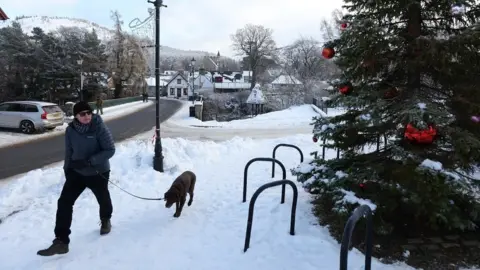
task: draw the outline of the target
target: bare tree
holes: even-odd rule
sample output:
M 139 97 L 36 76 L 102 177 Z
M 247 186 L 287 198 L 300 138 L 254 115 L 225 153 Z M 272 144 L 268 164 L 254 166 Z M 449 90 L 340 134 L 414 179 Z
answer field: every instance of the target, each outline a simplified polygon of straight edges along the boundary
M 300 38 L 291 45 L 287 46 L 283 49 L 283 66 L 285 75 L 289 77 L 290 81 L 294 82 L 298 79 L 302 83 L 303 87 L 305 103 L 309 103 L 313 97 L 313 90 L 314 86 L 320 79 L 320 75 L 322 68 L 322 60 L 323 60 L 319 54 L 320 50 L 320 46 L 318 41 L 312 38 Z
M 292 44 L 283 49 L 282 59 L 283 69 L 285 74 L 290 77 L 291 81 L 297 79 L 302 83 L 305 96 L 305 103 L 311 102 L 314 94 L 314 92 L 322 92 L 324 86 L 326 85 L 320 81 L 331 79 L 338 73 L 338 69 L 335 64 L 323 58 L 320 53 L 321 51 L 320 42 L 312 38 L 305 38 L 301 37 Z
M 123 21 L 121 21 L 121 17 L 118 11 L 114 11 L 111 16 L 115 26 L 115 32 L 112 38 L 107 43 L 107 48 L 110 52 L 109 57 L 109 64 L 115 89 L 115 98 L 121 97 L 124 93 L 124 85 L 128 85 L 132 88 L 139 86 L 138 84 L 143 82 L 148 70 L 146 58 L 139 42 L 134 36 L 126 33 L 122 29 Z M 134 89 L 129 89 L 133 91 Z
M 167 57 L 162 57 L 160 61 L 160 68 L 162 71 L 171 70 L 175 70 L 177 65 L 176 62 L 177 62 L 176 58 L 169 56 L 165 56 Z
M 331 16 L 328 20 L 324 18 L 320 23 L 320 30 L 322 35 L 323 41 L 327 41 L 332 40 L 338 37 L 340 32 L 340 23 L 342 22 L 343 14 L 341 10 L 339 9 L 334 9 L 336 10 L 332 11 Z
M 244 28 L 238 30 L 231 37 L 233 43 L 232 46 L 239 56 L 247 55 L 249 59 L 250 65 L 252 72 L 251 88 L 255 87 L 258 68 L 263 59 L 275 57 L 277 51 L 276 44 L 273 38 L 273 30 L 260 25 L 247 24 Z

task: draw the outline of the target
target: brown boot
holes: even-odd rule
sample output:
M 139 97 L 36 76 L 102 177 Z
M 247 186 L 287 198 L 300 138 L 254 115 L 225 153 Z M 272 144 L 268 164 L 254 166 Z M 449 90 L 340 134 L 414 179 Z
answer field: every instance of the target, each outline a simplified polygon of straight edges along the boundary
M 68 244 L 66 244 L 62 241 L 60 239 L 56 238 L 55 240 L 54 238 L 52 245 L 46 249 L 40 250 L 37 253 L 37 255 L 44 256 L 52 256 L 58 254 L 65 254 L 69 252 L 69 249 Z
M 110 219 L 102 219 L 101 222 L 100 235 L 105 235 L 109 233 L 110 233 L 111 229 L 111 224 Z

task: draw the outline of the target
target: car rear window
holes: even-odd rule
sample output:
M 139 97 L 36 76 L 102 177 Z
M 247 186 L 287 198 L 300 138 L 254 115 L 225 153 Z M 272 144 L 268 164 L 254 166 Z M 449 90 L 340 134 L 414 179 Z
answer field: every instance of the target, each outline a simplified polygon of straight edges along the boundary
M 52 113 L 63 112 L 61 108 L 59 106 L 53 105 L 49 105 L 51 106 L 44 106 L 42 107 L 48 114 Z

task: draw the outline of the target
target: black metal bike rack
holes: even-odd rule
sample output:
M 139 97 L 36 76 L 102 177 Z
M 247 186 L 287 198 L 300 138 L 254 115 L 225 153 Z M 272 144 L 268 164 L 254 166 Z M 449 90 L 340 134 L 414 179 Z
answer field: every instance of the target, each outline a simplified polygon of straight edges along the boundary
M 292 187 L 293 195 L 292 205 L 291 212 L 290 231 L 290 235 L 295 235 L 295 223 L 296 211 L 298 196 L 298 191 L 296 186 L 294 182 L 290 180 L 284 179 L 282 180 L 272 181 L 261 186 L 256 190 L 252 196 L 249 204 L 249 208 L 247 224 L 245 240 L 244 247 L 244 252 L 246 252 L 250 245 L 251 232 L 252 228 L 254 209 L 255 203 L 260 194 L 266 189 L 281 185 L 285 186 L 287 184 Z
M 371 263 L 373 240 L 373 227 L 372 212 L 371 208 L 367 205 L 361 205 L 356 208 L 348 220 L 345 226 L 342 239 L 340 255 L 340 270 L 347 270 L 348 260 L 348 254 L 350 247 L 352 234 L 356 224 L 360 219 L 365 216 L 366 220 L 365 252 L 365 270 L 371 270 Z
M 244 169 L 243 188 L 243 198 L 242 202 L 246 202 L 247 190 L 248 170 L 250 165 L 255 162 L 260 161 L 264 161 L 269 162 L 276 163 L 281 167 L 283 174 L 283 179 L 286 179 L 286 170 L 284 165 L 278 160 L 273 158 L 265 157 L 256 157 L 258 158 L 254 158 L 247 162 Z M 285 200 L 285 184 L 282 185 L 282 190 L 281 203 L 283 204 Z
M 272 153 L 272 158 L 275 159 L 276 157 L 276 152 L 279 147 L 287 147 L 296 149 L 299 152 L 300 156 L 300 162 L 301 164 L 304 160 L 304 156 L 303 153 L 300 148 L 296 146 L 291 144 L 286 144 L 282 143 L 275 146 Z M 274 178 L 275 172 L 275 162 L 272 162 L 272 178 Z M 285 176 L 284 179 L 286 178 Z

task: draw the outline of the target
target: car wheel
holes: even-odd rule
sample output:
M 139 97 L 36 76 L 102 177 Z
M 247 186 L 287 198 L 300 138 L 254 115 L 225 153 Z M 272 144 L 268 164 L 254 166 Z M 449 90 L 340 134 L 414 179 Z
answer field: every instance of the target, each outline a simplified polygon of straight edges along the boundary
M 21 132 L 27 134 L 31 134 L 35 132 L 35 128 L 34 124 L 31 121 L 25 120 L 20 123 L 20 128 Z

